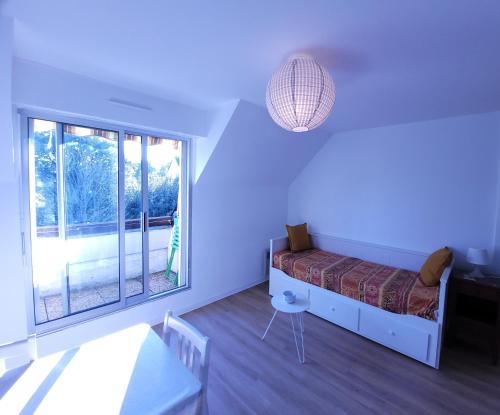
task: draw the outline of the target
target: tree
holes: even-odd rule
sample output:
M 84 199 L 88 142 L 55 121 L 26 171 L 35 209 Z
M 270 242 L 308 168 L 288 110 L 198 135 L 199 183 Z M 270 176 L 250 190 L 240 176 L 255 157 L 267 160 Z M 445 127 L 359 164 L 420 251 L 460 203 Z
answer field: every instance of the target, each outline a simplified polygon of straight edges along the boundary
M 118 208 L 118 142 L 100 136 L 78 136 L 64 133 L 64 192 L 66 219 L 68 225 L 110 222 L 117 222 Z M 56 151 L 55 137 L 49 132 L 37 132 L 34 137 L 35 151 L 35 182 L 37 226 L 52 226 L 58 224 L 57 209 L 57 194 Z M 149 217 L 169 216 L 176 209 L 179 186 L 179 179 L 168 174 L 171 165 L 165 165 L 158 169 L 149 164 L 148 171 L 149 198 Z M 125 161 L 125 219 L 139 219 L 142 210 L 141 179 L 140 164 Z
M 163 166 L 159 169 L 149 168 L 148 182 L 149 190 L 149 217 L 158 217 L 171 215 L 177 206 L 178 188 L 178 177 L 172 178 L 167 174 L 170 168 L 170 165 L 166 166 Z
M 118 212 L 118 141 L 95 136 L 90 137 L 86 136 L 82 137 L 65 134 L 64 141 L 64 179 L 67 223 L 71 225 L 101 222 L 117 222 Z
M 126 199 L 125 216 L 125 220 L 134 219 L 140 219 L 142 208 L 141 181 L 141 173 L 140 164 L 131 162 L 127 160 L 125 163 L 125 201 Z

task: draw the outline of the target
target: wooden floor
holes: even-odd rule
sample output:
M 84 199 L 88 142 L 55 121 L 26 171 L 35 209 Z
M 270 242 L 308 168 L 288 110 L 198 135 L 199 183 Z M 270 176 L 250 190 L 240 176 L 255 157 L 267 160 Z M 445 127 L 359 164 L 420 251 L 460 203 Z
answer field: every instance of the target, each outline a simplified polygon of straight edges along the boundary
M 289 321 L 286 315 L 278 315 L 265 341 L 260 340 L 273 311 L 267 291 L 267 284 L 263 284 L 186 314 L 183 316 L 213 340 L 209 381 L 208 403 L 211 415 L 236 414 L 433 414 L 500 414 L 500 369 L 491 365 L 488 355 L 461 348 L 443 351 L 441 367 L 438 371 L 309 314 L 305 316 L 305 333 L 306 363 L 302 365 L 298 361 Z

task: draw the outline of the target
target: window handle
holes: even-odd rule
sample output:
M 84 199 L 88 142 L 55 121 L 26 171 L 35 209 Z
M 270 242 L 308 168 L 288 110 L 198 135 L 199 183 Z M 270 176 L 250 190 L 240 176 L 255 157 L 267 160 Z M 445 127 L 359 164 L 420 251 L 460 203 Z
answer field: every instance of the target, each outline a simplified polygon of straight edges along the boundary
M 145 212 L 143 212 L 143 232 L 146 232 L 147 230 L 148 225 L 147 220 L 147 213 Z

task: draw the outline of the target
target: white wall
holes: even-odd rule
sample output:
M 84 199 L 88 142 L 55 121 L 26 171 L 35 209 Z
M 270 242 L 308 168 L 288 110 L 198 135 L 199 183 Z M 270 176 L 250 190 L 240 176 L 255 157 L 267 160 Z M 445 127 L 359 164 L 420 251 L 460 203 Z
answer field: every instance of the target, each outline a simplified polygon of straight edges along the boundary
M 104 121 L 113 121 L 127 125 L 146 128 L 150 130 L 158 129 L 164 132 L 179 133 L 191 136 L 206 136 L 210 125 L 209 112 L 181 104 L 156 98 L 139 92 L 104 83 L 82 76 L 36 63 L 14 59 L 13 98 L 14 102 L 19 108 L 47 109 L 69 115 L 85 115 L 87 119 L 92 119 Z M 144 109 L 130 107 L 110 102 L 110 98 L 144 107 Z
M 446 245 L 459 251 L 458 260 L 463 263 L 463 254 L 469 246 L 485 247 L 493 251 L 496 224 L 500 133 L 499 132 L 500 114 L 498 112 L 341 133 L 332 136 L 289 187 L 288 219 L 290 223 L 308 222 L 314 231 L 352 239 L 429 252 Z
M 223 288 L 232 289 L 267 279 L 265 266 L 270 238 L 283 234 L 285 230 L 288 185 L 300 170 L 302 165 L 313 156 L 328 137 L 320 132 L 299 137 L 280 128 L 272 122 L 265 109 L 240 100 L 193 190 L 192 237 L 192 274 L 198 288 L 208 297 L 216 296 Z
M 0 192 L 2 199 L 0 206 L 0 227 L 1 231 L 0 246 L 0 345 L 21 340 L 27 337 L 26 306 L 22 265 L 20 231 L 20 221 L 18 205 L 19 197 L 17 176 L 13 156 L 13 128 L 11 94 L 12 74 L 12 53 L 13 25 L 11 20 L 0 16 Z

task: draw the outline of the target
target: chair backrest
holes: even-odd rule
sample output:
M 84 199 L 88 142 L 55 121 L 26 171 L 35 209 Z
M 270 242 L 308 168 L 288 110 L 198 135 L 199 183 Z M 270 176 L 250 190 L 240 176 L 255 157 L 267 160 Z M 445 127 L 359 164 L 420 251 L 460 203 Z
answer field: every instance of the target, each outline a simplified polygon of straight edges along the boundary
M 202 384 L 204 392 L 206 391 L 208 380 L 209 357 L 210 351 L 210 339 L 199 332 L 196 328 L 186 321 L 178 317 L 174 317 L 170 309 L 165 315 L 163 329 L 163 339 L 170 349 L 174 351 L 183 364 L 199 379 Z

